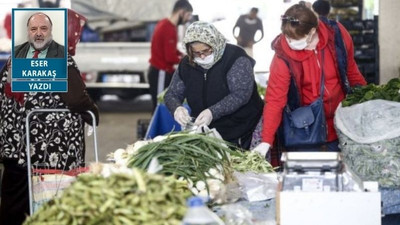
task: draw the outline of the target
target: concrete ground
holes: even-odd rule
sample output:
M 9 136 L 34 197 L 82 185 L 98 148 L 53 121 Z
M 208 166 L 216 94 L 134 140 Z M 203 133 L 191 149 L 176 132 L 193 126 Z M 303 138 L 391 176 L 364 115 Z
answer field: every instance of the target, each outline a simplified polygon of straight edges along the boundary
M 115 100 L 115 99 L 97 102 L 100 112 L 100 122 L 97 128 L 97 137 L 99 161 L 102 162 L 106 162 L 106 155 L 119 148 L 124 148 L 129 144 L 134 143 L 137 139 L 137 122 L 144 119 L 149 120 L 151 119 L 152 104 L 151 103 L 150 95 L 144 95 L 130 101 Z M 93 135 L 91 136 L 86 136 L 86 161 L 90 162 L 94 161 L 94 152 Z

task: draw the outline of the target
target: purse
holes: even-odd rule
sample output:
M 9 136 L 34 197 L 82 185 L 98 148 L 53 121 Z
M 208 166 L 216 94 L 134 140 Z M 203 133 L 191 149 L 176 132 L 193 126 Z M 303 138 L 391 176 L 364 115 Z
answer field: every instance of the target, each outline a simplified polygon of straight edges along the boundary
M 291 110 L 291 108 L 288 103 L 284 108 L 282 121 L 283 129 L 283 139 L 285 147 L 290 148 L 294 148 L 315 146 L 325 144 L 327 135 L 326 126 L 326 122 L 323 103 L 324 85 L 324 71 L 322 67 L 320 94 L 319 99 L 317 99 L 309 105 L 296 108 L 295 110 Z M 293 85 L 290 87 L 296 87 L 297 86 Z

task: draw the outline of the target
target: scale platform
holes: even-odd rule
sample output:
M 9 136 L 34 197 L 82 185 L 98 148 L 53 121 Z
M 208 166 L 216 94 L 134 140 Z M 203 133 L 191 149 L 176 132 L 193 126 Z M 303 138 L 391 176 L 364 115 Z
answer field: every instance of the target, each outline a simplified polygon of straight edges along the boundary
M 284 163 L 284 170 L 282 176 L 282 190 L 287 191 L 343 191 L 343 178 L 341 174 L 343 171 L 343 165 L 339 153 L 335 152 L 287 152 L 282 155 L 282 160 Z

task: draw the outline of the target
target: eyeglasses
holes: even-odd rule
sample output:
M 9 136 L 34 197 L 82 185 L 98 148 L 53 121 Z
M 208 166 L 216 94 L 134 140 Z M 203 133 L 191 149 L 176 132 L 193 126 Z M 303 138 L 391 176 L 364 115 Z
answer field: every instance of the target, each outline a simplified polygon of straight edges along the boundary
M 282 14 L 281 19 L 284 22 L 290 22 L 292 26 L 295 26 L 301 24 L 306 24 L 314 26 L 315 25 L 307 22 L 303 22 L 296 18 L 291 16 L 283 15 Z
M 202 55 L 205 56 L 210 56 L 208 55 L 212 54 L 213 51 L 212 48 L 207 48 L 209 49 L 206 49 L 202 51 L 193 51 L 192 49 L 193 56 L 196 57 L 201 57 Z

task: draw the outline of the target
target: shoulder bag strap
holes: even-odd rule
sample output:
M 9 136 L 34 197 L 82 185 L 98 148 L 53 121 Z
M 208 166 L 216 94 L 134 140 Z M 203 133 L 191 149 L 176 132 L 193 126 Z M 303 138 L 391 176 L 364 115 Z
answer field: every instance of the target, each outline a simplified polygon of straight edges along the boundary
M 320 62 L 321 71 L 320 92 L 320 98 L 323 99 L 324 91 L 325 76 L 324 71 L 324 50 L 322 50 L 321 53 L 321 64 Z

